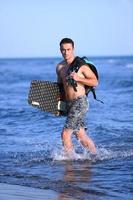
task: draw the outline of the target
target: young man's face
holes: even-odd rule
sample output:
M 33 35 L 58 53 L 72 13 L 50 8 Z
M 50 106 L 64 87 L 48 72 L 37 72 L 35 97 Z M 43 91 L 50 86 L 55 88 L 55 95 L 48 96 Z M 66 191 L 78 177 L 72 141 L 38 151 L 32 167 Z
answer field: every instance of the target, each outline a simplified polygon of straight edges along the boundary
M 74 52 L 74 48 L 71 43 L 65 43 L 61 45 L 60 50 L 64 59 L 68 60 L 69 59 L 73 56 Z

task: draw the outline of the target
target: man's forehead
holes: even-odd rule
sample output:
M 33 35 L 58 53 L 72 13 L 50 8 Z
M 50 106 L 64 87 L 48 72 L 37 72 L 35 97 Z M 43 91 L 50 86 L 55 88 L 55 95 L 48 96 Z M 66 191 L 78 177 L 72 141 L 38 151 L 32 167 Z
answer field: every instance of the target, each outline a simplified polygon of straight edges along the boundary
M 70 43 L 65 43 L 61 45 L 61 48 L 71 48 L 72 46 L 72 44 Z

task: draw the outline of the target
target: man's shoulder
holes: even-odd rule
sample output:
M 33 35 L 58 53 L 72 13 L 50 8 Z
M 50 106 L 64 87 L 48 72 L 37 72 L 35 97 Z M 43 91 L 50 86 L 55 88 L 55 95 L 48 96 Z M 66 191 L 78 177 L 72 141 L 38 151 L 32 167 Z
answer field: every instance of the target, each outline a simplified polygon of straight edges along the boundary
M 80 66 L 79 70 L 83 71 L 87 71 L 85 70 L 89 71 L 90 69 L 88 65 L 86 64 L 84 64 Z
M 62 69 L 65 65 L 65 61 L 64 60 L 60 62 L 59 62 L 56 67 L 56 68 L 58 71 Z

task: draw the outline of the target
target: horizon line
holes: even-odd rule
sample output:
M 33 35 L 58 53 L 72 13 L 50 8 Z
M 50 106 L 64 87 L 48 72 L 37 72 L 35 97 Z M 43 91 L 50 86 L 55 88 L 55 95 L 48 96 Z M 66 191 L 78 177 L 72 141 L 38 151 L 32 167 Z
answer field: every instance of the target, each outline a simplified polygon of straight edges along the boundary
M 58 59 L 59 57 L 59 59 L 63 57 L 59 56 L 19 56 L 21 57 L 17 56 L 19 57 L 0 57 L 0 59 L 41 59 L 52 58 L 50 59 L 57 58 Z M 117 57 L 115 58 L 120 57 L 133 57 L 133 54 L 127 54 L 129 55 L 124 54 L 122 55 L 97 55 L 93 56 L 95 55 L 86 56 L 86 57 L 95 58 L 106 58 Z

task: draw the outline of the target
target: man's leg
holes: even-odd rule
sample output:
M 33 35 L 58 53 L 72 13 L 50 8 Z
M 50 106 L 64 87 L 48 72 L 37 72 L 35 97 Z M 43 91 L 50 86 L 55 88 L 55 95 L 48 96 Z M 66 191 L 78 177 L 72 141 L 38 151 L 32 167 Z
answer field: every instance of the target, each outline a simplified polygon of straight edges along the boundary
M 61 137 L 62 137 L 62 140 L 64 148 L 67 153 L 72 153 L 73 149 L 73 144 L 72 143 L 71 136 L 73 132 L 71 129 L 63 129 Z
M 91 153 L 95 154 L 96 152 L 96 148 L 94 143 L 87 135 L 84 128 L 80 128 L 80 130 L 76 135 L 77 138 L 85 148 L 89 149 Z

